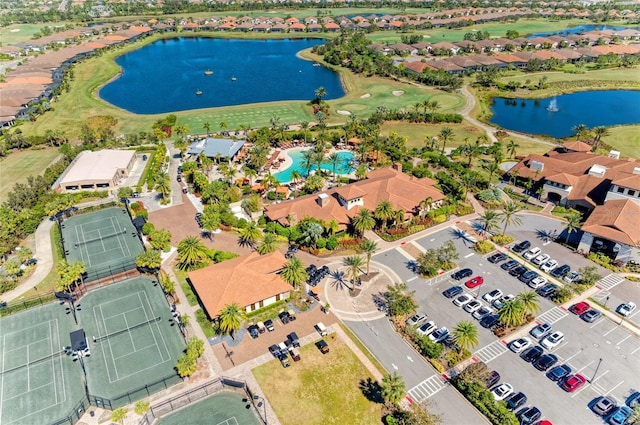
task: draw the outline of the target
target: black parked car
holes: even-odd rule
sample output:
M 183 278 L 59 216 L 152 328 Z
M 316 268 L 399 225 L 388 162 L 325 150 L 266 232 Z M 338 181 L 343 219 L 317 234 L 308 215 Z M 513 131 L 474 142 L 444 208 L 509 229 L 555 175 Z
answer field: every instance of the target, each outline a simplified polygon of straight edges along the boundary
M 518 253 L 522 252 L 530 248 L 531 247 L 531 243 L 528 241 L 523 241 L 517 244 L 512 247 L 512 251 Z
M 516 260 L 510 260 L 500 266 L 502 269 L 507 271 L 518 266 L 519 266 L 520 263 Z
M 528 270 L 526 267 L 522 266 L 518 266 L 514 268 L 513 267 L 510 271 L 509 269 L 509 274 L 513 276 L 518 277 L 522 275 L 528 271 Z
M 507 259 L 507 254 L 503 253 L 495 253 L 487 258 L 488 261 L 492 263 L 498 263 L 503 261 Z
M 540 410 L 536 407 L 532 407 L 521 413 L 519 419 L 521 425 L 527 425 L 535 423 L 542 415 Z
M 454 286 L 444 291 L 443 294 L 446 298 L 452 298 L 458 295 L 463 292 L 463 291 L 462 287 L 458 286 Z
M 512 395 L 507 398 L 506 402 L 506 406 L 509 410 L 514 411 L 525 404 L 527 401 L 527 397 L 523 392 L 519 392 L 517 393 Z
M 559 365 L 554 367 L 547 372 L 546 376 L 551 380 L 555 382 L 560 381 L 572 373 L 572 369 L 567 365 L 563 364 L 564 365 Z
M 547 370 L 558 362 L 558 357 L 553 354 L 545 354 L 538 358 L 533 364 L 536 369 L 540 371 L 545 371 Z
M 265 327 L 266 327 L 270 332 L 275 330 L 274 329 L 273 321 L 269 319 L 264 322 Z
M 279 314 L 279 318 L 283 324 L 285 324 L 289 323 L 290 319 L 289 313 L 285 311 Z
M 535 271 L 529 270 L 528 271 L 519 276 L 518 279 L 525 284 L 528 283 L 540 275 Z
M 591 309 L 586 312 L 580 315 L 581 319 L 588 323 L 592 323 L 593 322 L 602 316 L 602 314 L 599 310 Z
M 536 291 L 540 296 L 545 297 L 550 297 L 554 295 L 558 289 L 558 286 L 554 284 L 550 283 L 548 283 L 543 286 Z
M 482 327 L 489 329 L 493 327 L 498 324 L 500 320 L 499 315 L 495 314 L 496 315 L 491 315 L 484 318 L 479 322 Z
M 256 325 L 252 325 L 248 327 L 248 329 L 249 333 L 252 338 L 258 338 L 259 334 L 258 328 Z
M 499 372 L 495 371 L 495 370 L 490 372 L 485 381 L 486 385 L 486 388 L 491 388 L 497 384 L 500 380 L 501 377 L 499 373 Z
M 456 280 L 460 280 L 467 277 L 471 276 L 473 273 L 472 269 L 468 268 L 467 268 L 459 270 L 451 275 L 451 278 Z
M 566 264 L 563 265 L 552 270 L 550 274 L 554 277 L 561 279 L 570 271 L 570 266 Z
M 539 346 L 534 346 L 527 349 L 521 354 L 521 358 L 527 362 L 533 362 L 539 358 L 544 352 L 543 348 Z

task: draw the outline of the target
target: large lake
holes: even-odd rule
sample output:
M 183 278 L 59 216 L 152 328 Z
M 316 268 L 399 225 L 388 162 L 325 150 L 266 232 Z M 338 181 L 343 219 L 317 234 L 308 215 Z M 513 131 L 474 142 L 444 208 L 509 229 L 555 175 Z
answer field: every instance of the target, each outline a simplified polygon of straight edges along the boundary
M 122 74 L 99 90 L 99 97 L 112 104 L 133 113 L 154 114 L 185 110 L 285 100 L 312 100 L 316 89 L 322 86 L 328 91 L 324 99 L 334 99 L 344 96 L 344 91 L 337 73 L 296 56 L 297 52 L 325 42 L 318 39 L 252 40 L 245 40 L 185 37 L 158 41 L 116 58 L 116 62 L 122 69 Z M 205 71 L 211 71 L 212 75 L 205 75 Z
M 609 90 L 607 91 L 587 91 L 563 95 L 550 98 L 533 100 L 529 99 L 516 99 L 494 98 L 491 107 L 493 115 L 490 122 L 509 130 L 532 134 L 543 134 L 558 138 L 568 137 L 576 133 L 571 128 L 579 124 L 584 124 L 590 128 L 598 126 L 609 126 L 627 124 L 640 124 L 640 91 L 620 90 Z M 547 109 L 555 98 L 557 111 L 551 111 Z

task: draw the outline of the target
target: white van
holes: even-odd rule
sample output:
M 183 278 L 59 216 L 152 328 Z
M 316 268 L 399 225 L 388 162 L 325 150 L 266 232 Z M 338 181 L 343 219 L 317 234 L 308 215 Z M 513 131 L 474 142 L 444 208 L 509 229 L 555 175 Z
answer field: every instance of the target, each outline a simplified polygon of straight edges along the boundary
M 321 336 L 326 336 L 328 333 L 326 326 L 321 322 L 320 322 L 315 325 L 315 328 Z

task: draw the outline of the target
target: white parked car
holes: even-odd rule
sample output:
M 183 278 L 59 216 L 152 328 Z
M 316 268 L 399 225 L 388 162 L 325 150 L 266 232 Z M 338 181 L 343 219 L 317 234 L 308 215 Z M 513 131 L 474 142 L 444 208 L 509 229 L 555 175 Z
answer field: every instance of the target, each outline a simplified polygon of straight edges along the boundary
M 420 326 L 416 331 L 419 335 L 426 336 L 430 334 L 437 329 L 437 326 L 434 321 L 428 321 Z
M 540 341 L 540 345 L 545 348 L 551 350 L 554 348 L 564 340 L 564 335 L 561 331 L 556 331 L 544 338 Z
M 528 283 L 528 286 L 534 289 L 537 289 L 545 285 L 548 281 L 547 279 L 541 276 L 538 276 L 538 277 L 532 280 Z
M 515 299 L 515 296 L 511 294 L 508 294 L 495 301 L 492 303 L 493 307 L 497 309 L 498 310 L 508 301 Z
M 541 249 L 537 247 L 534 247 L 524 253 L 523 256 L 525 259 L 530 260 L 534 258 L 540 254 L 541 253 Z
M 570 272 L 564 276 L 563 280 L 568 283 L 574 283 L 580 280 L 581 278 L 578 272 L 576 271 L 572 271 Z
M 427 316 L 426 314 L 422 312 L 418 312 L 406 320 L 406 324 L 410 326 L 416 326 L 418 325 L 425 320 L 426 320 Z
M 481 297 L 485 300 L 490 303 L 500 298 L 504 295 L 502 291 L 499 289 L 495 289 L 491 291 L 486 293 Z
M 506 383 L 503 383 L 494 388 L 491 392 L 493 395 L 495 400 L 500 401 L 498 400 L 503 400 L 507 397 L 513 393 L 513 388 L 510 384 Z
M 531 346 L 532 342 L 529 338 L 523 337 L 524 338 L 519 338 L 509 343 L 509 348 L 515 353 L 519 353 L 530 346 Z
M 532 260 L 532 263 L 539 266 L 543 264 L 549 260 L 550 258 L 551 257 L 547 254 L 540 254 Z
M 429 335 L 429 339 L 433 342 L 436 343 L 444 341 L 449 335 L 449 331 L 446 327 L 442 327 L 433 332 Z
M 473 313 L 482 307 L 483 305 L 480 301 L 476 300 L 473 300 L 468 303 L 464 306 L 464 310 L 469 313 Z
M 621 315 L 625 317 L 627 317 L 636 310 L 637 307 L 635 303 L 631 302 L 627 302 L 622 304 L 617 307 L 616 312 Z
M 473 318 L 478 319 L 476 320 L 481 320 L 486 317 L 492 314 L 493 314 L 494 310 L 489 307 L 483 305 L 483 306 L 472 314 Z
M 540 267 L 540 269 L 544 272 L 549 272 L 556 268 L 558 266 L 558 262 L 555 260 L 549 260 Z
M 467 294 L 463 294 L 453 300 L 454 305 L 459 306 L 457 307 L 462 307 L 473 299 L 472 295 Z

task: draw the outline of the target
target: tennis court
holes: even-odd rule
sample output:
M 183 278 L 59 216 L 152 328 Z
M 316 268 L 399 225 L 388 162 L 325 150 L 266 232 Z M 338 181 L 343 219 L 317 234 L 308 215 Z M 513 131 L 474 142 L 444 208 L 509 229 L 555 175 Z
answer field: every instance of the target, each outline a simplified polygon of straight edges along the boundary
M 70 344 L 69 333 L 72 329 L 73 321 L 65 315 L 65 310 L 58 303 L 45 306 L 15 314 L 0 320 L 0 407 L 0 424 L 46 424 L 55 419 L 66 416 L 73 407 L 84 395 L 81 367 L 62 349 Z
M 88 371 L 89 388 L 92 394 L 109 399 L 132 391 L 170 375 L 177 375 L 174 368 L 178 358 L 184 349 L 184 344 L 178 329 L 174 324 L 169 306 L 160 287 L 154 285 L 154 281 L 141 277 L 114 284 L 91 292 L 82 298 L 81 322 L 85 330 L 91 349 L 91 357 L 85 360 Z
M 107 208 L 99 211 L 74 216 L 64 221 L 61 226 L 62 240 L 67 260 L 71 262 L 80 261 L 85 264 L 89 281 L 93 277 L 99 278 L 122 272 L 135 267 L 135 257 L 144 250 L 142 244 L 126 210 L 119 208 Z M 124 266 L 126 270 L 121 270 Z
M 161 418 L 156 423 L 156 425 L 181 425 L 185 424 L 196 425 L 258 425 L 260 423 L 256 417 L 252 408 L 247 408 L 248 402 L 242 402 L 246 397 L 236 393 L 226 391 L 211 396 L 195 403 L 191 404 L 184 408 Z

